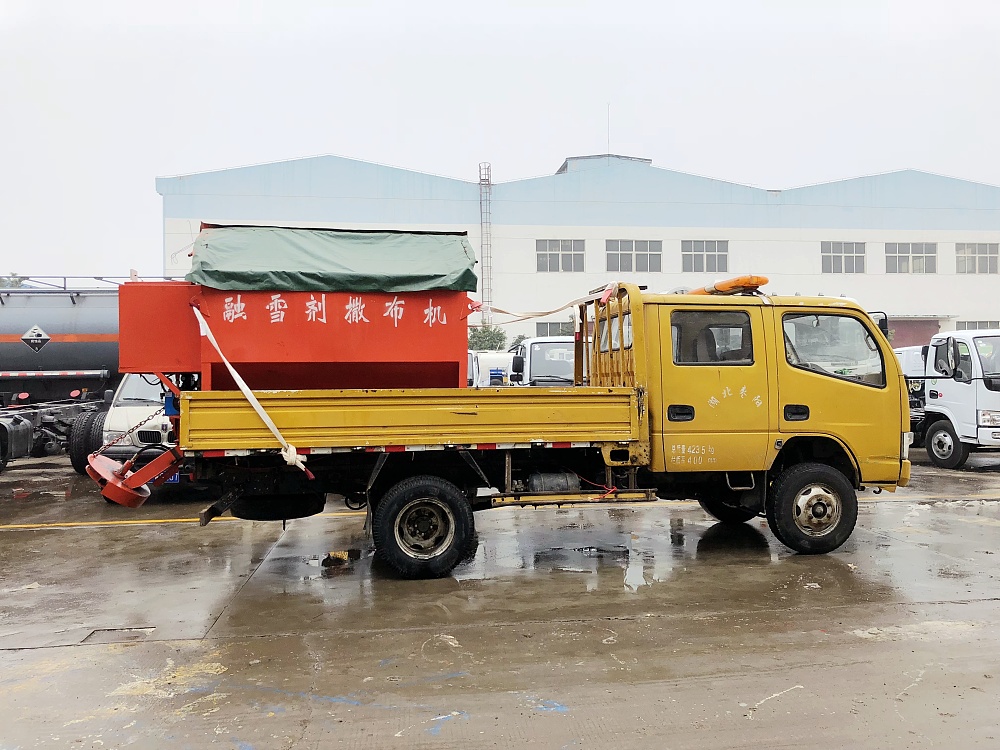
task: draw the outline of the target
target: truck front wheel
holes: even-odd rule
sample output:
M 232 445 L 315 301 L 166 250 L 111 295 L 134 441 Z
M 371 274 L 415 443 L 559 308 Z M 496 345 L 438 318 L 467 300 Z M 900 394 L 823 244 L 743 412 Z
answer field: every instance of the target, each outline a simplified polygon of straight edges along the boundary
M 770 490 L 766 504 L 766 515 L 769 527 L 779 541 L 797 552 L 805 554 L 820 554 L 829 552 L 841 546 L 850 536 L 856 524 L 858 508 L 856 492 L 847 478 L 837 469 L 822 463 L 804 463 L 792 466 L 780 474 Z
M 952 469 L 959 468 L 965 464 L 969 456 L 970 450 L 968 445 L 961 442 L 950 422 L 946 419 L 941 419 L 934 423 L 927 431 L 925 439 L 926 448 L 930 461 L 939 468 Z
M 377 506 L 373 520 L 373 532 L 377 556 L 405 578 L 433 578 L 447 576 L 475 542 L 475 530 L 472 509 L 465 495 L 453 483 L 434 476 L 418 476 L 401 481 L 388 490 Z
M 97 448 L 91 448 L 89 439 L 92 424 L 98 413 L 90 411 L 79 414 L 73 421 L 70 427 L 67 447 L 72 467 L 78 474 L 86 475 L 86 468 L 88 464 L 88 454 Z

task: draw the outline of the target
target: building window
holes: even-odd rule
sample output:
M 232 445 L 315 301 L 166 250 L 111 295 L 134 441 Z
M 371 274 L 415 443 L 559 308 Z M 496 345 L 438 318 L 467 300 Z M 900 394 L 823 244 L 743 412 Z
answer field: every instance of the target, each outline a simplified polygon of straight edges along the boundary
M 662 241 L 656 240 L 649 241 L 643 240 L 606 240 L 606 267 L 608 272 L 661 272 L 662 246 Z
M 536 240 L 536 260 L 538 272 L 584 272 L 585 240 L 561 240 Z
M 728 240 L 683 240 L 682 245 L 682 272 L 728 272 Z
M 865 242 L 821 242 L 822 273 L 865 273 Z
M 886 265 L 886 273 L 936 273 L 937 243 L 886 243 L 885 247 Z
M 998 274 L 998 250 L 1000 250 L 1000 243 L 956 243 L 956 255 L 957 265 L 956 272 L 960 274 Z
M 575 324 L 572 322 L 536 322 L 536 336 L 574 335 L 575 331 Z
M 1000 328 L 1000 321 L 996 320 L 981 320 L 979 321 L 958 321 L 956 324 L 956 329 L 960 331 L 965 330 L 976 330 L 995 329 Z

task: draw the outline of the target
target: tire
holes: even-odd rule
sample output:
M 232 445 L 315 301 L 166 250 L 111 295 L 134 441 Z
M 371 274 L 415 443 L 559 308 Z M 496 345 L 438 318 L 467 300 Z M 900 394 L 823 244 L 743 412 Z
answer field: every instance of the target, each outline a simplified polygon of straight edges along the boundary
M 965 464 L 968 459 L 970 452 L 969 446 L 961 442 L 951 423 L 945 418 L 932 424 L 925 435 L 925 445 L 930 462 L 939 468 L 952 469 L 959 468 Z
M 326 494 L 321 493 L 310 493 L 255 495 L 243 496 L 231 506 L 230 511 L 232 516 L 246 520 L 262 521 L 287 520 L 306 517 L 320 513 L 324 510 Z
M 404 578 L 436 578 L 448 575 L 476 543 L 475 529 L 472 508 L 464 493 L 452 483 L 436 476 L 417 476 L 399 482 L 386 492 L 375 510 L 373 522 L 373 532 L 377 557 Z
M 792 466 L 781 473 L 771 487 L 766 504 L 766 514 L 769 527 L 779 541 L 798 553 L 807 554 L 823 554 L 840 547 L 850 536 L 856 524 L 858 508 L 856 493 L 849 480 L 838 470 L 822 463 L 805 463 Z
M 707 514 L 724 524 L 741 524 L 753 519 L 758 515 L 756 511 L 725 504 L 719 497 L 710 498 L 699 498 L 698 503 Z M 731 497 L 738 500 L 740 493 L 733 493 Z
M 107 412 L 96 412 L 90 423 L 88 442 L 88 454 L 95 452 L 104 445 L 104 428 Z
M 86 475 L 86 468 L 88 464 L 88 456 L 91 451 L 90 446 L 90 427 L 97 413 L 87 412 L 77 416 L 72 423 L 68 439 L 68 452 L 73 469 L 79 474 Z

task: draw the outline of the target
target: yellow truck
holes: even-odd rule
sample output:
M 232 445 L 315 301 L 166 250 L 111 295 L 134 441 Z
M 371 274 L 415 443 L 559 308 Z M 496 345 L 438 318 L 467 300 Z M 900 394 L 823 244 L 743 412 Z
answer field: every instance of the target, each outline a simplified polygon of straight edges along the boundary
M 910 480 L 907 385 L 887 338 L 863 308 L 848 299 L 766 296 L 753 286 L 732 288 L 739 294 L 654 294 L 622 282 L 597 291 L 580 304 L 576 351 L 576 383 L 562 387 L 256 391 L 256 406 L 239 391 L 177 390 L 177 466 L 198 480 L 219 483 L 227 493 L 203 514 L 203 524 L 227 510 L 240 517 L 261 520 L 299 518 L 320 512 L 328 492 L 343 496 L 352 507 L 367 506 L 376 554 L 406 578 L 448 575 L 476 539 L 473 512 L 496 507 L 691 498 L 722 523 L 741 523 L 763 515 L 777 539 L 800 554 L 826 553 L 842 545 L 855 529 L 858 490 L 894 490 Z

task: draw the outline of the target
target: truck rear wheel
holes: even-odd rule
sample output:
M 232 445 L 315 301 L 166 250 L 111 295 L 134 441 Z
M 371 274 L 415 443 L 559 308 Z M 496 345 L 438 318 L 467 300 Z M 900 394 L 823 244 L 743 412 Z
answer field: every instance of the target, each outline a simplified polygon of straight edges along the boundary
M 926 434 L 925 441 L 927 453 L 931 463 L 940 468 L 951 469 L 959 468 L 965 464 L 968 459 L 970 452 L 969 446 L 961 441 L 950 422 L 946 419 L 941 419 L 931 425 Z
M 96 415 L 96 412 L 86 412 L 78 415 L 72 422 L 68 439 L 68 452 L 73 469 L 79 474 L 86 475 L 86 468 L 88 464 L 88 455 L 92 450 L 90 444 L 90 429 Z
M 757 516 L 757 511 L 726 504 L 719 498 L 699 498 L 698 503 L 706 513 L 724 524 L 739 524 L 747 522 Z M 738 501 L 740 493 L 732 493 L 732 499 Z
M 405 578 L 432 578 L 446 576 L 461 561 L 475 541 L 475 530 L 472 509 L 464 493 L 452 483 L 436 476 L 418 476 L 401 481 L 388 490 L 375 509 L 373 521 L 373 532 L 377 556 Z
M 778 540 L 795 551 L 804 554 L 823 554 L 838 548 L 849 538 L 856 524 L 858 507 L 856 494 L 852 485 L 840 471 L 828 465 L 819 463 L 801 463 L 793 466 L 782 472 L 772 486 L 766 504 L 766 515 L 769 527 Z

